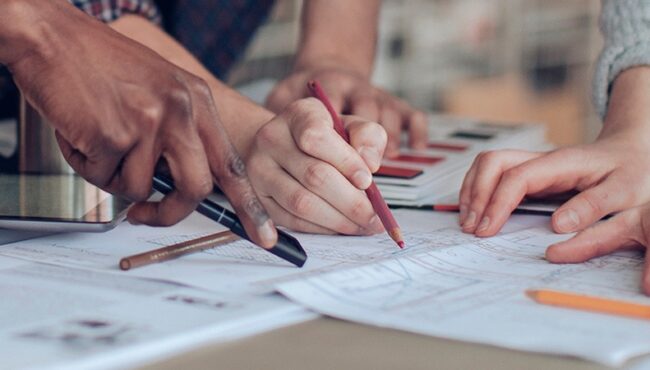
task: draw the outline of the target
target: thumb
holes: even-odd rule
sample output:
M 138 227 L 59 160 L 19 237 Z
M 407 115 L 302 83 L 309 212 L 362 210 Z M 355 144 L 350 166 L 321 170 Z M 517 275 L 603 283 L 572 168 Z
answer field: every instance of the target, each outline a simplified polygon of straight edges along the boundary
M 640 243 L 647 243 L 643 236 L 640 224 L 640 212 L 639 208 L 633 208 L 617 215 L 609 220 L 601 222 L 580 232 L 569 240 L 552 245 L 546 250 L 546 257 L 550 262 L 557 263 L 578 263 L 587 261 L 591 259 L 612 253 L 618 250 L 637 245 Z
M 553 215 L 552 220 L 553 228 L 556 232 L 563 233 L 574 232 L 585 228 L 607 215 L 633 206 L 629 192 L 619 190 L 626 187 L 610 177 L 603 182 L 591 188 L 586 189 L 572 198 L 560 207 Z

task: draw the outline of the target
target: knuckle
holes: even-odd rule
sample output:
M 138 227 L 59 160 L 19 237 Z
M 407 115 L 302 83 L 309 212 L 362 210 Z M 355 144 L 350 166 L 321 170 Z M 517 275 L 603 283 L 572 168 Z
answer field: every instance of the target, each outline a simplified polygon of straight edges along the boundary
M 424 112 L 417 110 L 413 110 L 409 113 L 408 118 L 411 123 L 417 123 L 426 124 L 427 120 L 427 116 Z
M 143 104 L 139 110 L 138 125 L 148 132 L 152 132 L 156 131 L 160 124 L 164 116 L 164 110 L 162 104 L 153 101 L 146 104 Z
M 194 76 L 193 75 L 190 81 L 190 86 L 193 92 L 194 92 L 205 98 L 211 98 L 212 96 L 211 90 L 207 82 L 201 78 Z
M 368 138 L 376 142 L 385 143 L 388 135 L 385 128 L 379 124 L 371 121 L 367 121 L 362 123 L 361 129 L 359 133 L 362 138 Z
M 127 198 L 131 200 L 131 201 L 138 202 L 144 201 L 148 199 L 151 191 L 151 188 L 139 187 L 141 186 L 133 188 L 128 189 L 123 192 Z
M 485 151 L 478 154 L 477 159 L 477 163 L 479 167 L 484 168 L 482 167 L 487 167 L 494 163 L 498 161 L 500 157 L 499 153 L 495 151 Z
M 521 183 L 523 178 L 523 174 L 524 174 L 522 169 L 516 167 L 507 170 L 503 173 L 501 182 L 504 184 L 517 184 Z
M 309 214 L 312 210 L 314 206 L 314 197 L 308 192 L 301 190 L 299 190 L 292 193 L 289 200 L 289 206 L 292 211 L 298 215 L 303 216 Z
M 359 234 L 361 233 L 361 229 L 356 225 L 348 221 L 344 221 L 337 223 L 333 228 L 334 231 L 340 234 L 347 235 L 354 235 Z
M 264 206 L 259 198 L 255 195 L 253 191 L 244 191 L 243 202 L 242 207 L 246 215 L 251 218 L 256 225 L 260 225 L 264 223 L 269 217 Z
M 213 181 L 212 180 L 210 176 L 204 176 L 202 181 L 197 184 L 196 189 L 196 193 L 197 197 L 195 199 L 203 200 L 204 199 L 211 194 L 214 187 Z
M 306 126 L 299 135 L 297 142 L 298 146 L 304 151 L 308 153 L 312 152 L 316 149 L 322 146 L 325 142 L 327 133 L 325 132 L 324 127 L 311 123 L 306 125 Z
M 235 152 L 233 148 L 230 148 L 225 155 L 221 161 L 218 161 L 218 165 L 215 172 L 220 181 L 233 182 L 233 181 L 237 182 L 242 180 L 246 178 L 246 165 L 240 156 Z
M 595 194 L 595 192 L 584 192 L 582 198 L 584 202 L 583 202 L 593 214 L 601 214 L 603 211 L 602 203 L 601 202 L 607 198 L 606 192 L 601 195 Z
M 372 212 L 368 199 L 363 197 L 360 192 L 359 197 L 357 197 L 351 202 L 350 213 L 350 217 L 354 220 L 361 220 L 365 222 L 369 219 Z
M 639 219 L 640 215 L 636 209 L 633 209 L 626 212 L 621 213 L 616 219 L 611 221 L 616 221 L 621 231 L 619 235 L 627 236 L 626 235 L 632 236 L 634 231 L 639 227 Z
M 295 101 L 289 104 L 286 109 L 286 113 L 293 117 L 297 120 L 304 120 L 310 117 L 312 111 L 316 106 L 317 101 L 313 98 L 303 98 Z
M 174 121 L 180 123 L 188 123 L 191 121 L 190 118 L 192 114 L 192 102 L 191 95 L 188 89 L 185 85 L 179 83 L 176 86 L 169 89 L 167 99 L 168 105 L 175 114 L 179 115 L 181 119 Z
M 308 165 L 305 171 L 305 182 L 308 187 L 315 188 L 321 188 L 325 186 L 327 182 L 328 174 L 328 170 L 327 165 L 321 162 L 316 162 Z
M 597 239 L 593 241 L 592 248 L 589 250 L 585 251 L 585 255 L 584 257 L 585 259 L 589 259 L 606 254 L 608 247 L 608 246 L 603 240 Z
M 382 118 L 380 122 L 380 123 L 384 129 L 387 133 L 388 136 L 392 137 L 396 137 L 400 135 L 401 133 L 401 128 L 398 122 L 397 122 L 393 120 L 388 120 L 384 118 Z
M 232 150 L 225 160 L 225 165 L 226 173 L 229 178 L 241 179 L 246 177 L 246 167 L 244 162 L 240 156 Z
M 182 192 L 184 198 L 189 200 L 193 202 L 199 202 L 204 199 L 212 192 L 213 186 L 212 179 L 208 175 L 198 178 L 194 179 L 189 186 L 185 187 Z
M 118 129 L 111 134 L 105 137 L 106 142 L 109 147 L 115 152 L 120 153 L 125 153 L 129 151 L 135 144 L 137 140 L 137 136 L 128 132 L 120 132 Z
M 271 146 L 276 146 L 280 140 L 277 136 L 277 132 L 271 124 L 267 124 L 260 128 L 254 137 L 255 145 L 262 148 Z
M 180 220 L 177 216 L 167 213 L 162 213 L 164 214 L 159 214 L 157 225 L 164 227 L 172 226 L 173 225 L 179 222 Z
M 473 202 L 479 203 L 483 203 L 486 197 L 483 194 L 483 193 L 479 187 L 473 186 L 469 192 L 469 197 L 472 201 Z

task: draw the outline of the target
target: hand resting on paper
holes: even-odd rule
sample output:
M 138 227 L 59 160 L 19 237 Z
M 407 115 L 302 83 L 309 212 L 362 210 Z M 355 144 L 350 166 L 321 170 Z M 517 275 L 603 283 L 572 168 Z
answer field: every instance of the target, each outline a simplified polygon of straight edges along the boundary
M 554 263 L 580 263 L 621 250 L 633 248 L 641 248 L 646 249 L 645 263 L 641 280 L 641 288 L 646 295 L 650 295 L 650 254 L 647 250 L 650 245 L 650 202 L 644 205 L 626 210 L 605 221 L 600 222 L 580 232 L 572 238 L 566 241 L 552 245 L 546 251 L 547 260 Z
M 594 143 L 565 148 L 543 153 L 508 150 L 500 150 L 483 153 L 477 157 L 465 177 L 460 193 L 461 214 L 459 218 L 463 231 L 485 237 L 495 235 L 502 227 L 513 210 L 525 196 L 542 196 L 576 190 L 577 194 L 559 208 L 552 217 L 553 230 L 562 234 L 584 229 L 603 217 L 650 201 L 650 105 L 646 104 L 650 96 L 647 87 L 650 83 L 650 68 L 633 68 L 621 74 L 615 81 L 608 112 L 602 132 Z

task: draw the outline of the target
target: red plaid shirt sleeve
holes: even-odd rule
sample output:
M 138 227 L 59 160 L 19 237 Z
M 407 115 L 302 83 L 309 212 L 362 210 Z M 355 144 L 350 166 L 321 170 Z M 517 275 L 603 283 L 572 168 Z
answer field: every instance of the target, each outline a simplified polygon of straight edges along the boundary
M 69 2 L 78 8 L 101 21 L 106 22 L 114 21 L 123 15 L 130 14 L 138 15 L 148 19 L 156 23 L 160 23 L 161 19 L 160 13 L 153 0 L 69 0 Z

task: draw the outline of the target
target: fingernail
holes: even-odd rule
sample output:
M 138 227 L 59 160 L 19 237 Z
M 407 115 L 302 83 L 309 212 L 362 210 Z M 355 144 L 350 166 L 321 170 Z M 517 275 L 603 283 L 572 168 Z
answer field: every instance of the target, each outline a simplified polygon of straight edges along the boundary
M 463 225 L 464 222 L 466 217 L 467 217 L 467 213 L 468 209 L 467 205 L 463 204 L 462 203 L 459 207 L 459 224 L 462 225 Z
M 489 226 L 490 222 L 490 221 L 489 217 L 483 217 L 476 231 L 479 232 L 485 231 Z
M 358 150 L 360 156 L 364 159 L 369 168 L 374 169 L 379 168 L 381 159 L 379 153 L 376 149 L 369 147 L 363 147 Z
M 140 223 L 138 220 L 131 218 L 127 218 L 127 221 L 132 225 L 136 226 L 141 225 L 141 221 Z
M 473 228 L 475 225 L 477 216 L 475 212 L 474 211 L 470 211 L 465 221 L 462 226 L 463 228 L 468 229 Z
M 356 186 L 361 189 L 367 189 L 370 185 L 372 181 L 372 178 L 369 172 L 361 170 L 359 170 L 352 175 L 352 181 L 355 185 Z
M 270 219 L 265 222 L 258 228 L 258 232 L 261 238 L 265 248 L 270 248 L 274 246 L 276 239 L 276 230 L 272 220 Z
M 571 232 L 575 230 L 578 226 L 580 221 L 577 212 L 571 209 L 567 209 L 569 210 L 562 211 L 558 216 L 557 220 L 557 224 L 559 231 L 564 232 Z

